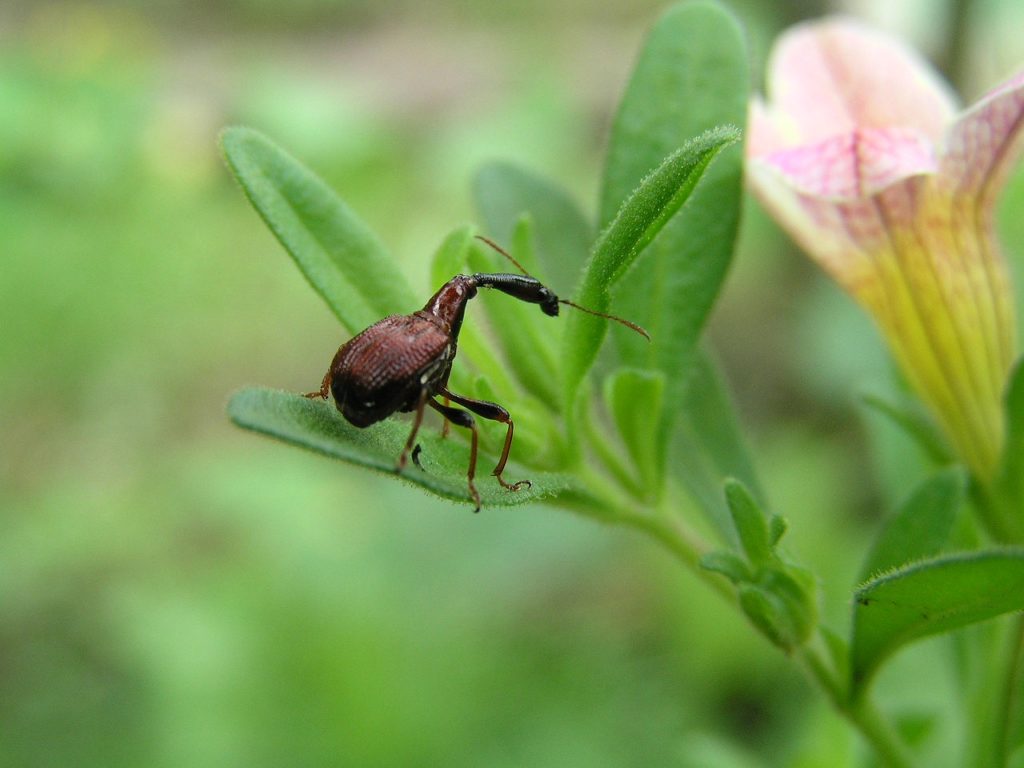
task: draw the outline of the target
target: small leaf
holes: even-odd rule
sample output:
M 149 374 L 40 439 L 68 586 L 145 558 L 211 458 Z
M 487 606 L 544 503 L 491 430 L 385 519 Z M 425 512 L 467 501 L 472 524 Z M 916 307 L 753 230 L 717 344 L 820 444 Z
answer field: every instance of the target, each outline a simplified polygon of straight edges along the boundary
M 894 572 L 872 579 L 856 591 L 853 621 L 852 662 L 854 687 L 862 690 L 882 661 L 900 647 L 917 639 L 959 628 L 1009 612 L 1024 609 L 1024 550 L 1008 549 L 942 556 L 904 567 Z
M 755 566 L 764 565 L 772 559 L 772 553 L 769 541 L 769 533 L 764 513 L 744 486 L 738 481 L 730 479 L 726 481 L 724 488 L 726 498 L 738 536 L 749 561 Z
M 760 584 L 779 597 L 785 609 L 788 623 L 793 629 L 795 643 L 801 644 L 809 639 L 817 624 L 818 615 L 816 578 L 813 573 L 806 569 L 786 563 L 781 565 L 766 567 L 758 580 Z
M 959 469 L 950 469 L 938 472 L 915 488 L 894 517 L 888 522 L 875 541 L 861 570 L 861 580 L 908 563 L 938 554 L 951 534 L 957 511 L 963 501 L 965 490 L 965 478 Z
M 536 276 L 558 293 L 567 292 L 574 286 L 593 241 L 593 228 L 568 192 L 550 180 L 509 163 L 493 163 L 483 167 L 475 178 L 474 199 L 486 231 L 501 244 L 508 245 L 522 215 L 527 213 L 532 221 L 537 253 L 542 269 Z
M 710 162 L 725 147 L 738 141 L 741 134 L 734 128 L 717 128 L 700 135 L 666 158 L 662 164 L 642 181 L 637 189 L 625 202 L 614 220 L 597 241 L 587 266 L 576 301 L 590 309 L 600 312 L 609 312 L 610 289 L 688 198 Z M 563 398 L 569 411 L 576 401 L 579 385 L 594 361 L 607 329 L 608 320 L 577 312 L 569 316 L 564 341 L 565 373 Z
M 665 383 L 660 373 L 624 368 L 613 373 L 605 382 L 605 401 L 612 416 L 620 436 L 640 476 L 641 483 L 653 496 L 657 494 L 662 485 L 664 474 L 666 436 L 660 433 L 658 415 L 661 409 Z
M 716 550 L 703 555 L 700 560 L 700 566 L 706 570 L 719 573 L 723 575 L 735 584 L 752 581 L 754 577 L 747 563 L 735 554 L 726 550 Z
M 392 474 L 409 433 L 410 424 L 397 419 L 387 420 L 365 429 L 358 429 L 347 422 L 330 403 L 312 400 L 299 395 L 262 388 L 248 388 L 235 393 L 228 406 L 229 417 L 239 426 L 357 465 Z M 438 431 L 424 426 L 416 439 L 422 446 L 420 457 L 423 471 L 410 461 L 399 477 L 441 497 L 471 503 L 467 488 L 468 447 L 462 441 L 441 438 Z M 509 480 L 529 479 L 533 486 L 514 492 L 504 489 L 492 477 L 478 475 L 475 482 L 484 507 L 516 505 L 539 500 L 573 490 L 573 480 L 567 476 L 536 471 L 525 472 L 510 464 L 504 474 Z M 487 462 L 482 455 L 480 467 L 486 471 Z
M 422 305 L 408 287 L 396 263 L 366 224 L 318 177 L 260 133 L 244 127 L 231 127 L 222 132 L 221 143 L 227 161 L 250 201 L 307 278 L 349 332 L 355 334 L 388 314 L 409 312 Z
M 744 583 L 738 587 L 739 602 L 744 612 L 756 627 L 773 643 L 784 650 L 788 651 L 801 644 L 801 630 L 790 611 L 785 600 L 775 593 L 756 584 Z
M 790 566 L 771 566 L 762 569 L 757 575 L 755 583 L 741 584 L 738 590 L 741 607 L 755 625 L 775 644 L 787 651 L 807 641 L 813 632 L 817 622 L 816 593 L 812 576 L 806 570 Z
M 769 546 L 774 549 L 784 535 L 788 528 L 788 522 L 786 518 L 776 514 L 772 514 L 769 519 L 768 527 L 769 529 Z

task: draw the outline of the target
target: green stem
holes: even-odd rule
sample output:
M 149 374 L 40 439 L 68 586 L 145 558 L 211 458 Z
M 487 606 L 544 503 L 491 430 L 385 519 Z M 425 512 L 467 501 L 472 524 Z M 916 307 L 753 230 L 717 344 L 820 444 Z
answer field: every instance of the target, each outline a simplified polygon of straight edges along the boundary
M 913 758 L 892 728 L 869 698 L 865 696 L 860 698 L 854 703 L 839 708 L 839 711 L 858 727 L 861 733 L 869 742 L 881 758 L 892 768 L 911 768 L 914 764 Z
M 913 768 L 913 758 L 871 700 L 866 695 L 852 702 L 846 693 L 847 688 L 819 652 L 809 645 L 798 650 L 796 657 L 803 669 L 824 691 L 836 709 L 854 725 L 882 759 L 892 768 Z M 707 547 L 694 535 L 677 522 L 662 516 L 625 513 L 617 518 L 618 522 L 645 533 L 668 548 L 678 559 L 731 605 L 738 609 L 735 591 L 725 578 L 701 568 L 700 560 Z
M 1011 741 L 1011 723 L 1024 703 L 1019 699 L 1024 688 L 1024 660 L 1024 616 L 1019 616 L 1014 619 L 1008 633 L 1005 655 L 1005 663 L 997 667 L 997 702 L 993 709 L 992 737 L 993 765 L 1006 765 L 1014 745 Z
M 736 606 L 735 592 L 724 577 L 704 569 L 700 566 L 700 559 L 708 548 L 696 535 L 690 532 L 677 522 L 668 520 L 654 514 L 626 515 L 621 518 L 621 523 L 649 535 L 668 549 L 696 575 L 721 596 Z

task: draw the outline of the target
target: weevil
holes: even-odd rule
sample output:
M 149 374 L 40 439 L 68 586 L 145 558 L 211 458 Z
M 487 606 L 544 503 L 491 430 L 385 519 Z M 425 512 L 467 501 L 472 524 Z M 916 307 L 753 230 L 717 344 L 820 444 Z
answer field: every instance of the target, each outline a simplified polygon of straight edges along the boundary
M 510 254 L 488 238 L 476 236 L 505 257 L 523 273 L 480 273 L 454 276 L 437 291 L 421 309 L 409 315 L 392 315 L 380 320 L 340 346 L 323 379 L 320 389 L 304 396 L 326 400 L 330 394 L 344 418 L 359 429 L 367 427 L 398 412 L 414 414 L 412 428 L 397 463 L 395 472 L 401 472 L 411 451 L 414 462 L 419 465 L 416 439 L 427 405 L 440 413 L 446 421 L 470 430 L 471 441 L 467 480 L 469 493 L 479 512 L 481 501 L 474 482 L 478 450 L 478 432 L 473 414 L 507 425 L 502 452 L 492 474 L 503 487 L 513 492 L 531 485 L 527 479 L 509 483 L 502 477 L 512 445 L 514 424 L 507 409 L 495 403 L 452 393 L 447 387 L 467 304 L 483 288 L 492 288 L 527 303 L 538 304 L 544 315 L 558 316 L 561 303 L 603 318 L 619 322 L 649 339 L 648 332 L 628 320 L 588 309 L 561 298 L 526 271 Z

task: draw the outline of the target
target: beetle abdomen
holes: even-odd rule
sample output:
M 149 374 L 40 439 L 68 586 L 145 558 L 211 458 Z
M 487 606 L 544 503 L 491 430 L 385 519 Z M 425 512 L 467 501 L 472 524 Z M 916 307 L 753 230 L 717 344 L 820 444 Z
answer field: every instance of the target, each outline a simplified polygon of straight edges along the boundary
M 396 315 L 387 317 L 363 331 L 340 348 L 332 365 L 331 391 L 338 409 L 356 427 L 366 427 L 396 412 L 414 409 L 425 387 L 431 395 L 441 384 L 454 356 L 454 343 L 438 324 L 416 315 L 401 316 Z

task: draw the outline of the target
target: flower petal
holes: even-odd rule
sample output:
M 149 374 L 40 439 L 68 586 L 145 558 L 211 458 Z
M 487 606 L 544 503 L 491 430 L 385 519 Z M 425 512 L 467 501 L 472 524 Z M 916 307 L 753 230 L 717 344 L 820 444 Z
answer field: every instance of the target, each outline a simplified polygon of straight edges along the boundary
M 799 193 L 835 201 L 864 199 L 908 177 L 937 171 L 937 164 L 932 145 L 928 138 L 913 130 L 895 128 L 885 129 L 866 128 L 831 137 L 813 144 L 771 153 L 759 159 L 775 168 Z
M 945 127 L 955 113 L 956 101 L 948 87 L 922 58 L 896 39 L 846 18 L 834 18 L 797 25 L 781 37 L 774 49 L 769 65 L 768 95 L 772 105 L 771 117 L 790 144 L 811 143 L 858 128 L 887 128 L 896 126 L 915 129 L 936 143 L 940 142 Z
M 992 91 L 960 116 L 950 128 L 942 151 L 942 175 L 956 181 L 958 194 L 976 195 L 982 192 L 986 200 L 1001 190 L 1006 177 L 1024 145 L 1024 72 L 1021 72 Z

